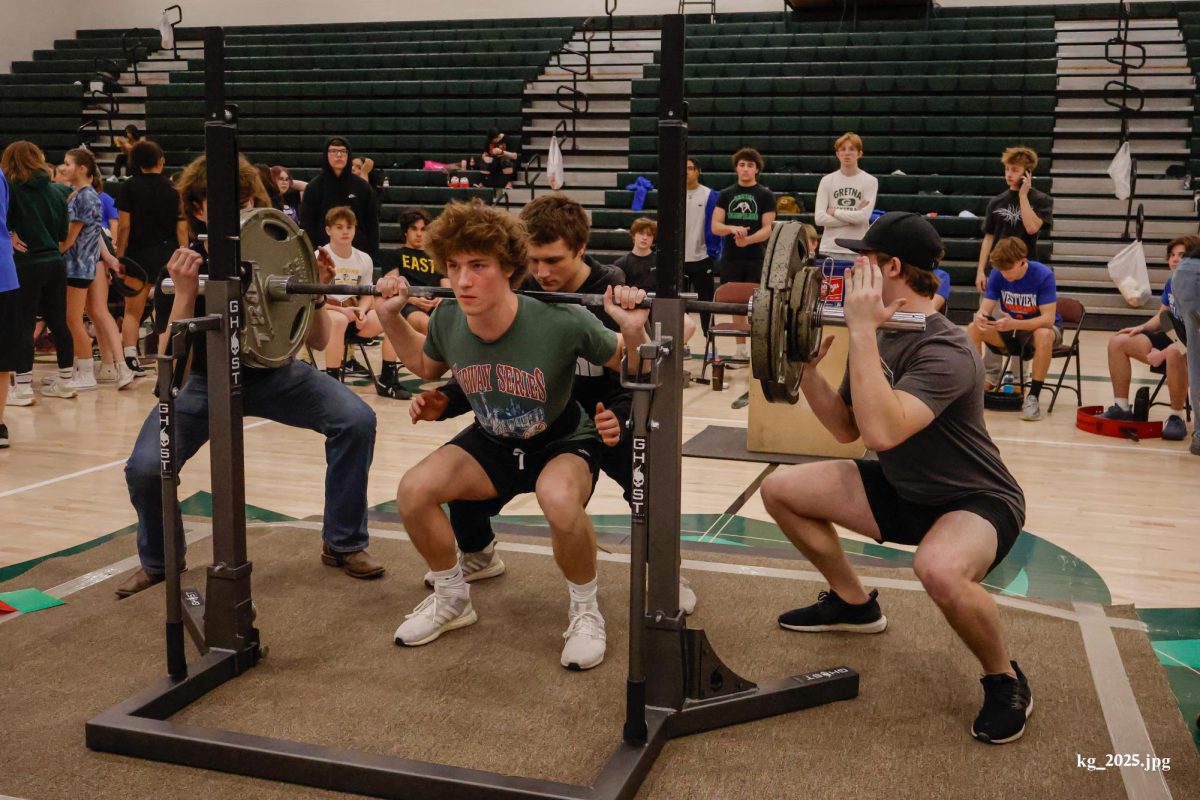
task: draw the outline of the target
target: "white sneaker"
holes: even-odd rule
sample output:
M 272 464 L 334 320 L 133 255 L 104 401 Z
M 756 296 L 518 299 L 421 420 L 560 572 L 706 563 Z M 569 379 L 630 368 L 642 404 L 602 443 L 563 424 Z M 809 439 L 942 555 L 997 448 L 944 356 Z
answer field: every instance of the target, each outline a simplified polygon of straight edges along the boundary
M 685 614 L 690 615 L 694 612 L 697 601 L 697 597 L 686 578 L 680 577 L 679 586 L 679 598 L 678 603 L 679 607 Z
M 475 553 L 458 553 L 458 560 L 465 582 L 470 582 L 487 579 L 504 574 L 506 570 L 505 564 L 495 553 L 495 542 L 493 541 L 482 551 Z M 427 571 L 424 577 L 424 582 L 426 586 L 432 589 L 434 585 L 432 571 Z
M 97 369 L 95 375 L 97 383 L 106 384 L 118 382 L 119 373 L 115 364 L 101 363 Z
M 1039 402 L 1039 398 L 1031 394 L 1027 394 L 1023 402 L 1020 417 L 1024 421 L 1038 421 L 1042 419 L 1042 414 Z
M 25 384 L 25 389 L 19 389 L 18 386 L 10 386 L 8 392 L 6 401 L 6 405 L 18 407 L 34 405 L 35 401 L 35 397 L 33 391 L 32 386 Z
M 739 344 L 736 348 L 734 358 L 741 360 L 749 360 L 749 353 L 746 344 Z
M 76 397 L 77 393 L 76 389 L 71 386 L 70 382 L 64 382 L 60 380 L 56 380 L 55 382 L 43 388 L 41 393 L 43 397 L 54 397 L 67 399 Z
M 61 378 L 57 371 L 54 371 L 42 377 L 41 382 L 41 386 L 49 386 L 58 381 L 68 382 L 71 378 L 65 379 Z M 72 372 L 72 379 L 74 376 L 74 372 Z
M 445 632 L 473 624 L 477 621 L 477 616 L 468 596 L 463 598 L 439 598 L 437 594 L 433 593 L 420 603 L 396 630 L 394 640 L 397 645 L 413 647 L 424 645 L 433 641 Z
M 563 636 L 566 642 L 561 655 L 560 663 L 569 670 L 579 671 L 590 669 L 600 664 L 604 659 L 606 644 L 605 622 L 597 604 L 571 603 L 569 611 L 569 625 Z
M 136 377 L 133 371 L 123 363 L 116 364 L 117 377 L 116 381 L 118 390 L 122 390 L 127 388 L 132 384 Z
M 91 368 L 76 370 L 71 380 L 66 382 L 66 386 L 76 391 L 87 391 L 96 390 L 98 386 L 96 377 Z

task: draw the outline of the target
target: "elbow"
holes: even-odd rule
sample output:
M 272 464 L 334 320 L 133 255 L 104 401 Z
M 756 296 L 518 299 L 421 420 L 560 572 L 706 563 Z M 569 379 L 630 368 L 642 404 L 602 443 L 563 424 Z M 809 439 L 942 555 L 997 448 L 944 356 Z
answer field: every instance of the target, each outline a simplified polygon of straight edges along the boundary
M 863 444 L 868 449 L 877 453 L 884 452 L 893 448 L 900 443 L 894 436 L 890 435 L 885 431 L 865 430 L 867 431 L 860 431 Z

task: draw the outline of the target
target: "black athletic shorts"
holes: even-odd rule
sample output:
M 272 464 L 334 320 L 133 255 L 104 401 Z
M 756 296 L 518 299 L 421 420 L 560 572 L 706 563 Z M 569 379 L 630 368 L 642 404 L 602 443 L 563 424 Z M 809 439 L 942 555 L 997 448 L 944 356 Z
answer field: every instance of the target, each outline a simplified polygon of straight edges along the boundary
M 500 507 L 518 495 L 534 492 L 539 475 L 549 461 L 561 454 L 572 453 L 585 460 L 591 474 L 591 488 L 593 492 L 599 474 L 602 445 L 599 439 L 567 440 L 561 438 L 552 440 L 539 447 L 521 443 L 516 440 L 511 444 L 502 444 L 485 434 L 478 423 L 474 423 L 454 437 L 448 444 L 459 447 L 479 463 L 496 490 Z
M 855 460 L 873 516 L 880 531 L 882 541 L 908 545 L 919 545 L 926 534 L 941 517 L 950 512 L 961 510 L 973 513 L 989 522 L 997 532 L 997 552 L 989 570 L 994 569 L 1010 551 L 1021 531 L 1022 520 L 1018 520 L 1008 503 L 996 495 L 978 493 L 941 505 L 923 505 L 903 499 L 885 477 L 881 464 L 877 460 Z
M 68 287 L 80 289 L 88 289 L 94 280 L 94 278 L 79 278 L 67 277 L 66 282 Z
M 761 282 L 762 260 L 721 260 L 718 265 L 718 271 L 722 283 L 741 282 L 748 282 L 757 284 Z
M 1160 350 L 1164 350 L 1168 348 L 1172 345 L 1174 340 L 1164 332 L 1160 332 L 1144 333 L 1149 339 L 1153 348 Z
M 19 369 L 20 361 L 19 354 L 28 352 L 33 346 L 30 336 L 33 330 L 24 331 L 22 321 L 25 317 L 22 311 L 21 290 L 18 288 L 0 293 L 0 372 L 14 372 Z M 0 391 L 7 391 L 8 386 L 0 386 Z

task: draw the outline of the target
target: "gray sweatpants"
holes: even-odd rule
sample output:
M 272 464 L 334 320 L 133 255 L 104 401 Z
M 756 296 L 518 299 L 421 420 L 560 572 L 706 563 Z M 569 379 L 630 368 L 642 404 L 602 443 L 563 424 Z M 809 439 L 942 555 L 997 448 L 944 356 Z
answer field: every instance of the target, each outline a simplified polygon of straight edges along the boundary
M 1184 258 L 1172 277 L 1172 290 L 1185 326 L 1188 345 L 1187 352 L 1190 402 L 1195 414 L 1200 412 L 1200 259 L 1192 258 Z

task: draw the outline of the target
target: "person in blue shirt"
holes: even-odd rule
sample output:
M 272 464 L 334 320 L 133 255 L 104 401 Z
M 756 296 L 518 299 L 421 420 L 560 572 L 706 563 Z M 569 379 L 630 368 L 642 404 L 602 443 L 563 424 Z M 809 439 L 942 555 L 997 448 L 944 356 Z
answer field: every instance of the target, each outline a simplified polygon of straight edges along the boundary
M 1057 312 L 1057 293 L 1054 273 L 1046 265 L 1029 259 L 1026 244 L 1017 237 L 1008 237 L 999 241 L 992 250 L 989 260 L 994 270 L 988 277 L 980 307 L 967 331 L 977 348 L 982 344 L 1015 354 L 1023 354 L 1030 345 L 1033 351 L 1030 389 L 1022 405 L 1021 418 L 1028 421 L 1041 420 L 1039 399 L 1054 347 L 1062 342 L 1061 316 Z M 998 306 L 1000 314 L 992 318 Z M 985 383 L 985 391 L 993 388 Z
M 1162 439 L 1179 441 L 1187 436 L 1187 426 L 1184 420 L 1184 407 L 1188 392 L 1187 357 L 1185 328 L 1172 287 L 1172 278 L 1168 278 L 1163 288 L 1159 313 L 1139 325 L 1121 329 L 1110 338 L 1107 349 L 1110 378 L 1113 389 L 1113 402 L 1101 416 L 1108 419 L 1131 420 L 1134 416 L 1129 400 L 1133 359 L 1157 367 L 1164 364 L 1170 403 L 1170 410 L 1162 432 Z M 1167 264 L 1173 275 L 1187 251 L 1200 245 L 1200 236 L 1190 235 L 1175 238 L 1167 245 Z
M 7 223 L 9 199 L 9 185 L 1 168 L 0 171 L 0 394 L 7 394 L 12 374 L 18 370 L 17 353 L 21 350 L 20 343 L 23 339 L 19 308 L 19 287 L 13 253 L 13 246 Z M 0 402 L 0 448 L 7 448 L 9 444 L 9 433 L 3 419 L 5 403 Z
M 936 294 L 932 299 L 935 307 L 938 311 L 944 314 L 951 292 L 951 280 L 948 272 L 936 267 L 933 271 L 935 276 L 939 279 L 939 285 Z

